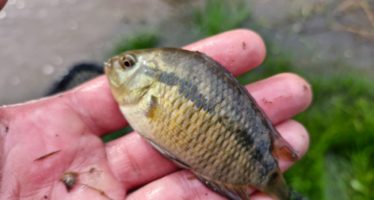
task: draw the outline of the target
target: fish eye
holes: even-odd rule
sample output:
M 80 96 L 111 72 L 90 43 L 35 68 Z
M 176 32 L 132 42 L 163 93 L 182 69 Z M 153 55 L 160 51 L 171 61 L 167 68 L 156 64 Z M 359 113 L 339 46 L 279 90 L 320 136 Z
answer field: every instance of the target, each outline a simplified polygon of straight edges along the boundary
M 136 60 L 134 56 L 132 55 L 126 54 L 128 55 L 126 55 L 122 58 L 120 63 L 122 67 L 122 68 L 126 69 L 124 68 L 130 68 L 134 66 L 136 62 Z

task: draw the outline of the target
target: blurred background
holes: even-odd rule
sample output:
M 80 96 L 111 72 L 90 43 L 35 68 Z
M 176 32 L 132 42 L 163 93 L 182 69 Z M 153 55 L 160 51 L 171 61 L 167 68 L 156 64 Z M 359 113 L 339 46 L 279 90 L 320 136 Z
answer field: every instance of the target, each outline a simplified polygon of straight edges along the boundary
M 130 0 L 122 1 L 110 0 L 102 1 L 54 0 L 44 1 L 8 0 L 7 4 L 0 14 L 0 105 L 17 103 L 45 96 L 52 89 L 60 88 L 65 89 L 96 75 L 101 73 L 101 63 L 110 56 L 128 49 L 164 46 L 179 47 L 207 36 L 235 28 L 248 28 L 259 32 L 267 42 L 268 56 L 260 68 L 238 78 L 244 84 L 282 72 L 292 72 L 302 75 L 313 85 L 314 101 L 310 109 L 295 118 L 305 124 L 311 135 L 311 147 L 307 155 L 286 173 L 287 180 L 293 188 L 311 199 L 330 199 L 349 200 L 374 199 L 374 49 L 374 0 L 234 0 L 230 1 L 218 0 Z M 123 130 L 103 139 L 106 141 L 123 135 Z M 82 68 L 71 71 L 73 65 L 78 65 Z

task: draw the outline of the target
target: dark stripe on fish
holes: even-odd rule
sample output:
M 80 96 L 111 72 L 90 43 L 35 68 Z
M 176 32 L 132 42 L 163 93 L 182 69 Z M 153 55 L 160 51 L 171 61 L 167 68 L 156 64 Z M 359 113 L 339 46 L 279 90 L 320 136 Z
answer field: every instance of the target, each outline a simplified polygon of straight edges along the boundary
M 179 86 L 179 93 L 181 94 L 187 99 L 193 102 L 196 108 L 201 109 L 202 109 L 208 112 L 212 112 L 215 106 L 215 103 L 211 103 L 207 101 L 201 93 L 199 93 L 198 88 L 197 86 L 186 80 L 180 78 L 173 73 L 163 72 L 157 69 L 154 69 L 144 66 L 146 68 L 145 73 L 146 75 L 153 76 L 151 77 L 157 76 L 158 80 L 161 82 L 170 86 Z
M 198 90 L 197 86 L 192 84 L 192 83 L 183 79 L 181 79 L 174 74 L 172 73 L 161 72 L 159 76 L 159 81 L 166 84 L 171 86 L 178 85 L 179 87 L 179 93 L 181 94 L 187 99 L 193 102 L 195 106 L 199 109 L 202 109 L 206 111 L 212 111 L 212 109 L 215 105 L 210 104 Z

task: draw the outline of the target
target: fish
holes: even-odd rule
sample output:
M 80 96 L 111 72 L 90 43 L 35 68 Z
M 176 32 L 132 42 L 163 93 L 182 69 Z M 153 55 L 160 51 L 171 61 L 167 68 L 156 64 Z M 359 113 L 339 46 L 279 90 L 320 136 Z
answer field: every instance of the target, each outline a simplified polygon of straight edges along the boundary
M 163 155 L 181 167 L 189 170 L 202 182 L 212 190 L 233 200 L 250 200 L 250 187 L 254 188 L 280 200 L 290 199 L 291 193 L 279 168 L 277 157 L 283 157 L 295 160 L 299 158 L 292 148 L 280 135 L 251 95 L 226 68 L 203 53 L 176 48 L 151 48 L 153 49 L 130 50 L 109 59 L 105 64 L 105 71 L 112 94 L 125 118 L 134 130 L 141 135 L 157 150 Z

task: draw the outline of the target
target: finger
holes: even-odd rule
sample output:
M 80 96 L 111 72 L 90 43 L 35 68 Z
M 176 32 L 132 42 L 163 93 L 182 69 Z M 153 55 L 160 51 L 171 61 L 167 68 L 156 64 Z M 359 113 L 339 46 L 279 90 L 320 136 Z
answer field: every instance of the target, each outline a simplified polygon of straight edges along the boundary
M 151 181 L 171 172 L 177 170 L 176 166 L 165 158 L 150 145 L 137 133 L 134 132 L 106 144 L 107 158 L 113 172 L 118 180 L 122 181 L 126 189 L 131 189 L 150 181 Z
M 201 182 L 192 178 L 191 174 L 184 171 L 180 171 L 166 176 L 160 179 L 154 181 L 148 184 L 136 191 L 129 195 L 129 199 L 174 199 L 171 197 L 179 197 L 182 199 L 223 199 L 221 197 L 208 190 Z M 297 122 L 293 121 L 286 121 L 278 126 L 277 128 L 280 133 L 290 144 L 298 153 L 300 156 L 304 155 L 308 147 L 309 142 L 308 135 L 304 127 Z M 283 160 L 279 160 L 281 170 L 283 171 L 287 169 L 292 163 L 289 161 Z
M 7 1 L 8 0 L 0 0 L 0 10 L 3 8 Z
M 292 120 L 288 120 L 284 122 L 283 122 L 276 126 L 276 128 L 281 135 L 291 146 L 298 156 L 298 158 L 301 158 L 307 151 L 309 147 L 309 136 L 307 131 L 304 127 L 303 125 L 296 121 Z M 284 172 L 285 171 L 294 164 L 294 161 L 290 160 L 291 159 L 283 158 L 285 159 L 280 158 L 279 161 L 279 165 L 280 169 Z
M 251 195 L 251 199 L 256 200 L 274 200 L 274 199 L 267 195 L 261 192 L 256 192 L 255 194 Z
M 224 66 L 235 75 L 240 75 L 261 64 L 265 57 L 266 52 L 264 43 L 260 36 L 256 33 L 252 31 L 243 29 L 236 30 L 225 32 L 212 37 L 207 38 L 192 44 L 186 46 L 185 48 L 190 50 L 203 52 Z
M 118 110 L 117 105 L 112 98 L 107 81 L 105 77 L 99 77 L 71 91 L 60 95 L 52 100 L 56 103 L 64 102 L 77 113 L 86 124 L 95 134 L 100 135 L 119 129 L 125 126 L 127 124 Z M 215 36 L 209 38 L 186 47 L 186 49 L 197 50 L 205 52 L 224 64 L 231 71 L 236 74 L 238 74 L 248 70 L 258 64 L 263 60 L 265 52 L 263 42 L 259 36 L 251 31 L 245 30 L 234 30 Z
M 160 199 L 167 200 L 183 200 L 187 199 L 192 200 L 204 199 L 215 200 L 224 200 L 227 199 L 213 192 L 202 184 L 193 174 L 185 170 L 179 171 L 153 182 L 138 190 L 128 195 L 127 199 L 130 200 Z
M 160 158 L 156 152 L 141 140 L 141 138 L 129 135 L 112 142 L 107 145 L 108 159 L 114 172 L 120 180 L 125 181 L 129 188 L 135 187 L 142 184 L 171 172 L 174 168 L 169 168 L 169 163 L 164 158 Z M 255 99 L 260 105 L 273 122 L 277 123 L 291 117 L 304 109 L 310 104 L 311 98 L 310 88 L 304 92 L 303 85 L 308 85 L 306 81 L 295 75 L 289 74 L 281 74 L 252 84 L 248 86 Z M 272 101 L 271 103 L 263 103 L 261 99 L 266 98 Z M 165 171 L 154 170 L 153 166 L 160 166 L 159 168 L 165 169 Z M 136 177 L 133 173 L 133 170 L 137 172 Z M 137 163 L 136 165 L 131 164 L 132 162 Z M 285 97 L 280 99 L 279 96 Z M 130 161 L 128 157 L 132 158 Z M 143 152 L 140 154 L 137 152 Z M 274 90 L 274 92 L 269 91 Z
M 246 86 L 250 93 L 255 99 L 258 104 L 263 110 L 270 119 L 275 124 L 288 119 L 303 111 L 308 108 L 311 103 L 312 99 L 312 91 L 309 83 L 299 76 L 291 73 L 282 73 Z

